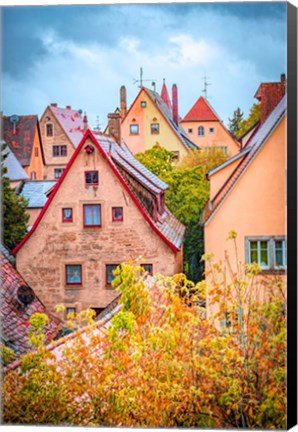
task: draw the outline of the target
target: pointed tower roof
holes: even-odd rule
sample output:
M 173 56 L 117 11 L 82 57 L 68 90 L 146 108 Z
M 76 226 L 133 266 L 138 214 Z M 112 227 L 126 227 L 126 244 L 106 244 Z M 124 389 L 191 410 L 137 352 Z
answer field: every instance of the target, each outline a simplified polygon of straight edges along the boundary
M 220 121 L 219 117 L 217 115 L 209 104 L 205 99 L 204 97 L 200 96 L 199 98 L 190 110 L 183 119 L 182 121 Z
M 168 92 L 165 82 L 165 79 L 163 79 L 163 84 L 161 92 L 161 94 L 160 94 L 162 99 L 167 106 L 168 108 L 172 110 L 172 106 L 170 98 Z

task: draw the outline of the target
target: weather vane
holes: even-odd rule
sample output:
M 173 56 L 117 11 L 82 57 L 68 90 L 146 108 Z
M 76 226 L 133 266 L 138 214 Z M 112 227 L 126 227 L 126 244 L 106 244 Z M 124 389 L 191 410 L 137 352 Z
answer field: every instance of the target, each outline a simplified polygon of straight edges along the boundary
M 145 79 L 144 81 L 143 76 L 143 70 L 141 66 L 140 71 L 140 79 L 138 80 L 134 79 L 133 82 L 134 84 L 139 83 L 139 86 L 137 87 L 142 88 L 143 86 L 143 82 L 147 81 L 151 81 L 153 86 L 155 87 L 156 81 L 158 80 L 154 79 Z
M 208 83 L 207 80 L 208 79 L 210 78 L 206 76 L 206 73 L 204 77 L 203 76 L 204 82 L 204 89 L 202 91 L 205 95 L 205 97 L 206 101 L 208 99 L 207 94 L 207 86 L 211 85 L 211 83 Z

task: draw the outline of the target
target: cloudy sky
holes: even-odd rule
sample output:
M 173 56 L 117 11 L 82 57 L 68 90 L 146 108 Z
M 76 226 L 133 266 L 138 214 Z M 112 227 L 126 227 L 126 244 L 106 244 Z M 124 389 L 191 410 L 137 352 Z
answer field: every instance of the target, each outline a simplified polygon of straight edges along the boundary
M 143 70 L 144 85 L 152 89 L 152 80 L 156 80 L 156 89 L 160 92 L 164 78 L 170 92 L 173 82 L 178 85 L 179 114 L 183 117 L 203 92 L 205 75 L 208 83 L 207 90 L 208 100 L 223 121 L 227 124 L 235 109 L 239 106 L 246 117 L 255 100 L 254 95 L 261 82 L 279 81 L 281 73 L 286 73 L 286 2 L 226 3 L 134 4 L 43 6 L 2 7 L 3 32 L 2 87 L 2 109 L 5 115 L 42 114 L 49 102 L 57 102 L 59 106 L 71 105 L 75 109 L 81 109 L 87 112 L 90 127 L 96 125 L 98 116 L 101 129 L 105 128 L 108 113 L 114 111 L 119 105 L 119 88 L 124 84 L 127 89 L 128 105 L 137 96 L 141 66 Z

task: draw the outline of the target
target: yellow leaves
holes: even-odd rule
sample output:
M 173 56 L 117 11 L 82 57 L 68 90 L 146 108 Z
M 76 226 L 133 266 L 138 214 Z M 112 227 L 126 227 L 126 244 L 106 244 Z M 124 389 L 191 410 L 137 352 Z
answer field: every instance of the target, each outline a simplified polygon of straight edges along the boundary
M 237 239 L 235 238 L 237 238 L 237 234 L 236 231 L 232 230 L 231 230 L 228 235 L 227 240 Z

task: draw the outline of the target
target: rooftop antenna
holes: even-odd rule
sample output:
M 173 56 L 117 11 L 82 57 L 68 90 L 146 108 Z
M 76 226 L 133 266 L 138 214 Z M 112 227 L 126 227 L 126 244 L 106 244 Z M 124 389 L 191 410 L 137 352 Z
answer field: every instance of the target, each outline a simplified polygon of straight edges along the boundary
M 203 76 L 204 82 L 204 89 L 202 91 L 205 95 L 205 97 L 206 101 L 208 99 L 207 94 L 207 86 L 211 85 L 211 83 L 208 83 L 207 80 L 208 79 L 210 78 L 206 76 L 206 73 L 204 77 Z
M 147 81 L 151 81 L 153 86 L 153 81 L 155 84 L 157 80 L 155 79 L 143 79 L 143 69 L 144 68 L 140 67 L 140 79 L 138 80 L 134 79 L 133 82 L 134 84 L 139 83 L 138 87 L 141 88 L 143 87 L 143 82 Z
M 100 131 L 100 128 L 101 124 L 99 122 L 99 115 L 97 115 L 96 118 L 95 130 Z

